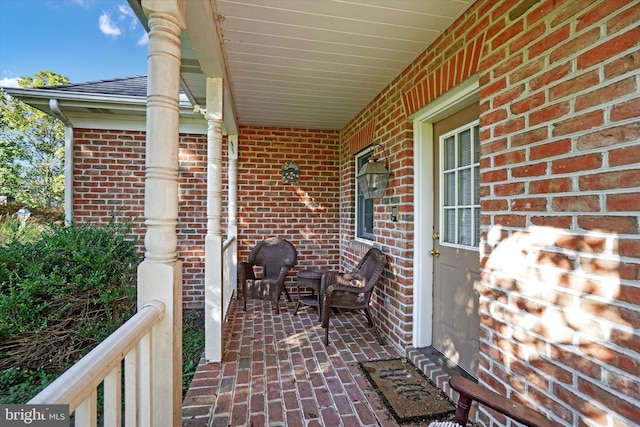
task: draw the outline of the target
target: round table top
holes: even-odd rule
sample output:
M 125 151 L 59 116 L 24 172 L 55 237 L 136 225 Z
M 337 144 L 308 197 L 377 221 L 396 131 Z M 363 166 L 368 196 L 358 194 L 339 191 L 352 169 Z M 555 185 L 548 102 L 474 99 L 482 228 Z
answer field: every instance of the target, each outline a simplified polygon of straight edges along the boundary
M 317 269 L 307 269 L 299 271 L 297 274 L 298 277 L 306 279 L 321 279 L 323 275 L 325 272 L 325 270 L 315 268 Z

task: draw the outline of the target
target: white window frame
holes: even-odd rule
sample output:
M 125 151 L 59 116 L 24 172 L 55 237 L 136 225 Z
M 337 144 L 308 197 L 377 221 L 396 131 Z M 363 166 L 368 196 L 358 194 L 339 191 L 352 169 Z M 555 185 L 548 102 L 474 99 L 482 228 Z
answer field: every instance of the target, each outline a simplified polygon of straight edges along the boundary
M 374 235 L 373 228 L 374 226 L 374 206 L 373 199 L 365 200 L 359 187 L 358 180 L 357 178 L 361 167 L 366 164 L 373 154 L 372 150 L 369 148 L 356 154 L 354 161 L 355 167 L 355 236 L 356 239 L 367 241 L 374 241 Z M 371 227 L 370 233 L 366 230 L 367 224 L 364 223 L 368 215 L 370 215 L 371 221 L 370 227 Z
M 478 143 L 478 151 L 479 149 L 478 133 L 473 130 L 479 126 L 479 120 L 475 120 L 449 132 L 440 136 L 438 143 L 440 146 L 440 157 L 439 161 L 440 165 L 440 190 L 439 188 L 441 210 L 439 215 L 440 219 L 440 224 L 441 236 L 439 244 L 444 246 L 468 250 L 479 251 L 479 219 L 475 217 L 475 212 L 480 212 L 480 203 L 478 194 L 472 193 L 470 203 L 466 204 L 460 204 L 459 197 L 459 183 L 460 171 L 471 170 L 471 184 L 472 188 L 479 189 L 479 177 L 473 172 L 477 169 L 479 172 L 479 152 L 474 162 L 474 144 Z M 447 171 L 453 171 L 455 192 L 454 197 L 455 203 L 448 208 L 455 213 L 455 242 L 446 241 L 445 231 L 446 227 L 445 218 L 445 185 L 445 150 L 444 141 L 452 136 L 456 138 L 465 130 L 470 130 L 471 138 L 470 148 L 471 150 L 471 161 L 469 165 L 461 166 L 458 164 L 459 154 L 458 150 L 459 146 L 456 139 L 454 158 L 456 163 L 454 168 Z M 467 245 L 459 242 L 459 228 L 460 220 L 459 213 L 461 209 L 471 209 L 471 228 L 473 231 L 471 244 Z

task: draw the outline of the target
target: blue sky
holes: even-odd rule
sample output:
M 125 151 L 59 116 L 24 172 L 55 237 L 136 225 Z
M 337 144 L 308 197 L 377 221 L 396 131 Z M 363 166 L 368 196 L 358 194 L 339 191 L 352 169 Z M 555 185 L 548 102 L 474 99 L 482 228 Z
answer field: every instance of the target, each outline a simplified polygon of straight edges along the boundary
M 0 0 L 0 86 L 15 86 L 15 80 L 19 77 L 33 74 L 40 70 L 49 70 L 65 76 L 75 83 L 147 74 L 147 37 L 144 29 L 125 0 Z

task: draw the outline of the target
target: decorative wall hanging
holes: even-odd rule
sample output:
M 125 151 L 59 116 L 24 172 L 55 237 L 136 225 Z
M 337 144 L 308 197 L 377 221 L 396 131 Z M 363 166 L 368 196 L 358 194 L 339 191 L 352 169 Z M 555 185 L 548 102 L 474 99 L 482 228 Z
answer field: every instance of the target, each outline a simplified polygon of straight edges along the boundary
M 283 165 L 282 171 L 282 176 L 283 182 L 288 184 L 295 183 L 299 181 L 299 166 L 294 162 L 288 162 Z

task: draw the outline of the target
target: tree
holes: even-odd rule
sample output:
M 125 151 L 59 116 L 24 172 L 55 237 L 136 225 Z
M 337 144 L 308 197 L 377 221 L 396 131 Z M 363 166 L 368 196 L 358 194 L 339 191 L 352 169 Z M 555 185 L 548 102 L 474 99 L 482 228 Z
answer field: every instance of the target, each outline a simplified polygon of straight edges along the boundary
M 14 197 L 17 201 L 29 206 L 47 207 L 63 205 L 64 197 L 64 124 L 50 115 L 31 107 L 0 90 L 0 193 Z M 27 88 L 58 85 L 69 83 L 69 78 L 50 71 L 39 71 L 32 76 L 19 77 L 18 83 L 20 87 Z

